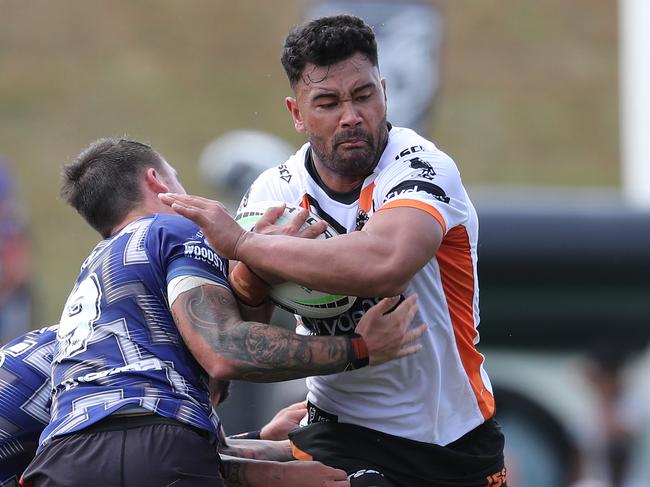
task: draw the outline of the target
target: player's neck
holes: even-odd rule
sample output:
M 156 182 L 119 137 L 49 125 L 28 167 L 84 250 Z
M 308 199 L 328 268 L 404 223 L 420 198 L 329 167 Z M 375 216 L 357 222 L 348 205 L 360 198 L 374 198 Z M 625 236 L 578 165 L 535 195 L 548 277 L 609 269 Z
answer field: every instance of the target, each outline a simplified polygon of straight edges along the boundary
M 156 196 L 156 200 L 148 203 L 146 200 L 130 211 L 121 221 L 121 222 L 114 226 L 111 232 L 111 236 L 117 233 L 134 221 L 147 216 L 158 213 L 173 213 L 175 212 L 165 205 L 161 204 Z
M 314 168 L 322 182 L 328 188 L 333 191 L 339 193 L 348 193 L 354 190 L 363 184 L 363 182 L 367 176 L 347 176 L 341 175 L 329 169 L 320 162 L 314 153 L 313 158 Z

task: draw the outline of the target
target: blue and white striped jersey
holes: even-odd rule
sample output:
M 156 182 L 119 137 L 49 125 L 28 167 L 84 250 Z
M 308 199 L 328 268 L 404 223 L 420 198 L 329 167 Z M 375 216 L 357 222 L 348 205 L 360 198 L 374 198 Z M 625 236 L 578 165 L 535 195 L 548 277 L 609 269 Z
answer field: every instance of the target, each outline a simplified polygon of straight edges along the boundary
M 57 345 L 52 367 L 53 394 L 50 423 L 41 435 L 41 446 L 53 437 L 82 430 L 124 407 L 143 409 L 208 431 L 216 438 L 217 419 L 210 405 L 206 374 L 184 345 L 171 314 L 167 298 L 167 284 L 176 277 L 197 276 L 227 288 L 227 262 L 210 249 L 197 225 L 184 218 L 176 215 L 159 214 L 137 219 L 115 235 L 99 243 L 82 265 L 80 274 L 64 308 L 57 336 Z
M 33 457 L 38 445 L 38 438 L 49 421 L 50 395 L 51 391 L 50 374 L 50 365 L 56 342 L 56 325 L 30 332 L 15 339 L 0 349 L 0 486 L 17 486 L 19 478 Z

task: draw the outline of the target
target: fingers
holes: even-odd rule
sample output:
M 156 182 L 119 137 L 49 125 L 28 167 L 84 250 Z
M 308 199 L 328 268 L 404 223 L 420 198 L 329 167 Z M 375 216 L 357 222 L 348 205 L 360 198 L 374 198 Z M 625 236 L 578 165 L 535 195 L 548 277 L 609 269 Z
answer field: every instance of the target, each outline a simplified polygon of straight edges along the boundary
M 304 230 L 300 233 L 300 237 L 312 239 L 317 237 L 326 231 L 328 226 L 327 222 L 323 221 L 319 221 L 309 226 Z
M 158 196 L 161 201 L 165 204 L 169 206 L 173 206 L 172 205 L 176 199 L 175 199 L 173 194 L 167 193 L 159 193 Z
M 402 347 L 398 353 L 397 352 L 396 358 L 402 358 L 408 356 L 413 355 L 417 353 L 422 349 L 422 345 L 420 344 L 417 344 L 409 346 L 405 347 Z
M 306 221 L 309 216 L 309 211 L 301 207 L 300 209 L 290 220 L 288 224 L 293 230 L 297 232 L 304 225 Z
M 405 335 L 404 340 L 405 343 L 411 342 L 422 336 L 427 330 L 429 326 L 425 323 L 421 323 L 418 327 L 408 331 Z
M 412 321 L 419 308 L 417 301 L 417 294 L 412 294 L 404 300 L 396 310 L 396 312 L 398 308 L 400 311 L 405 313 L 403 320 L 400 324 L 404 327 L 408 327 Z
M 261 219 L 260 219 L 256 225 L 256 229 L 259 224 L 265 225 L 270 225 L 275 223 L 280 217 L 284 212 L 287 204 L 283 204 L 279 206 L 268 207 L 265 212 Z
M 369 309 L 367 313 L 380 314 L 384 314 L 390 311 L 399 301 L 400 297 L 398 296 L 394 296 L 392 297 L 384 298 L 378 303 L 376 305 Z
M 288 406 L 287 407 L 286 409 L 292 410 L 299 409 L 301 410 L 306 409 L 307 405 L 307 401 L 305 400 L 303 401 L 294 403 Z
M 187 218 L 191 220 L 200 226 L 204 225 L 208 221 L 203 212 L 191 206 L 187 206 L 179 202 L 174 201 L 170 206 L 176 213 Z
M 306 408 L 304 409 L 299 409 L 287 410 L 286 412 L 286 416 L 291 420 L 297 422 L 306 414 Z
M 220 203 L 216 201 L 205 198 L 199 196 L 175 193 L 159 193 L 158 196 L 164 203 L 170 206 L 174 202 L 179 202 L 187 206 L 192 206 L 204 209 L 210 206 L 215 204 L 220 205 Z
M 331 468 L 332 479 L 338 481 L 347 481 L 347 473 L 343 470 L 339 469 Z M 338 485 L 340 484 L 336 484 L 334 485 Z
M 419 343 L 413 343 L 425 333 L 428 328 L 428 326 L 424 323 L 404 334 L 404 338 L 402 342 L 402 346 L 399 351 L 397 357 L 399 358 L 411 355 L 417 353 L 422 349 L 422 345 Z

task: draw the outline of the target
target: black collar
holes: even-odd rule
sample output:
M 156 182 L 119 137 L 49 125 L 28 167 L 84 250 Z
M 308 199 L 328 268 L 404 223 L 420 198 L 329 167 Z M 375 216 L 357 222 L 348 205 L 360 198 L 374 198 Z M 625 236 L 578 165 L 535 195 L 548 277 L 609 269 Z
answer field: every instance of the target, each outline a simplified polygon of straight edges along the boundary
M 358 186 L 358 187 L 348 192 L 340 192 L 330 189 L 322 180 L 315 167 L 311 146 L 307 150 L 305 157 L 305 167 L 308 173 L 323 191 L 332 199 L 343 204 L 350 205 L 359 199 L 360 194 L 363 183 L 363 181 Z
M 305 167 L 307 171 L 312 178 L 325 193 L 332 199 L 343 204 L 350 205 L 359 199 L 360 194 L 363 184 L 363 180 L 358 187 L 348 192 L 338 192 L 331 189 L 323 182 L 315 167 L 311 145 L 307 150 L 305 156 Z M 387 123 L 389 133 L 393 126 L 387 121 Z

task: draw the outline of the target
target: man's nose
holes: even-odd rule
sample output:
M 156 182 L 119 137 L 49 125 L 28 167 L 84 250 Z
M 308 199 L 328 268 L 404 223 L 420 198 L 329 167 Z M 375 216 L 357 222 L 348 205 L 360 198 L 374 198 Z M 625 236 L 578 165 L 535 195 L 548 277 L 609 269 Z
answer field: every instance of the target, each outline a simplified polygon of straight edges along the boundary
M 347 100 L 342 102 L 342 110 L 340 122 L 341 126 L 346 127 L 355 127 L 361 124 L 362 120 L 358 107 L 351 100 Z

